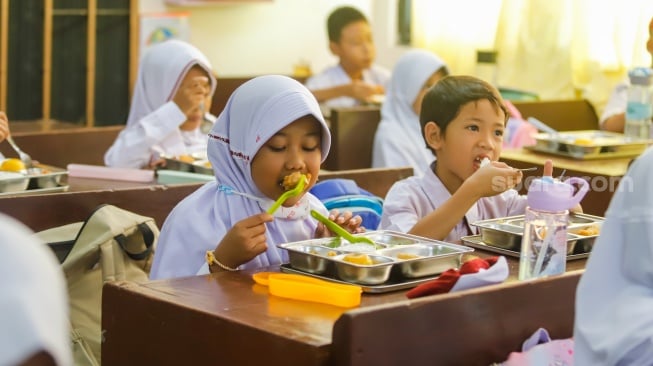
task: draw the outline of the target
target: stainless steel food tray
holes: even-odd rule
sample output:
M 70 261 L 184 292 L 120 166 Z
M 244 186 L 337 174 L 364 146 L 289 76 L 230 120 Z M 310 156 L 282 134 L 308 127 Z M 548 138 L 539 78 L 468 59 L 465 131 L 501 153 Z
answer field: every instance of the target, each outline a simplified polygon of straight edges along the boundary
M 466 245 L 477 249 L 495 253 L 509 256 L 519 258 L 520 256 L 520 251 L 509 250 L 494 246 L 489 245 L 483 242 L 480 235 L 474 235 L 470 236 L 465 236 L 461 238 L 462 242 Z M 586 258 L 589 256 L 591 250 L 587 251 L 574 252 L 570 254 L 567 254 L 567 261 L 569 261 Z M 585 249 L 591 249 L 590 247 Z
M 521 248 L 521 242 L 523 234 L 523 229 L 524 215 L 517 215 L 508 217 L 496 218 L 473 222 L 472 225 L 479 228 L 481 240 L 489 246 L 519 252 Z M 570 213 L 567 231 L 568 254 L 573 253 L 577 245 L 587 247 L 591 247 L 598 236 L 600 232 L 604 218 L 598 216 L 581 213 Z M 596 233 L 587 234 L 588 230 Z
M 649 139 L 639 139 L 628 137 L 622 134 L 613 132 L 597 130 L 583 130 L 581 131 L 568 131 L 556 133 L 540 133 L 535 135 L 536 145 L 524 147 L 533 151 L 558 155 L 575 159 L 585 160 L 609 158 L 632 157 L 640 155 L 653 141 Z
M 0 193 L 0 197 L 17 196 L 33 195 L 50 193 L 67 192 L 69 188 L 69 185 L 59 185 L 55 187 L 41 188 L 29 189 L 21 191 L 11 192 Z
M 415 287 L 423 283 L 433 280 L 439 276 L 437 275 L 412 279 L 398 278 L 391 275 L 387 282 L 379 285 L 363 285 L 357 284 L 355 285 L 360 286 L 363 292 L 373 294 L 384 293 L 408 289 Z M 310 273 L 295 269 L 287 263 L 281 265 L 280 268 L 281 272 L 307 275 L 316 278 L 342 284 L 351 284 L 353 283 L 338 279 L 334 274 L 322 274 L 322 275 Z
M 405 283 L 415 284 L 417 279 L 425 277 L 432 277 L 452 268 L 459 268 L 463 255 L 474 250 L 469 247 L 386 230 L 378 230 L 357 235 L 372 239 L 376 245 L 360 243 L 352 244 L 341 238 L 324 238 L 281 244 L 277 246 L 288 251 L 289 267 L 302 273 L 323 277 L 337 281 L 365 286 L 390 286 L 387 291 L 400 288 Z
M 164 156 L 161 157 L 165 160 L 165 165 L 163 169 L 203 174 L 208 175 L 213 175 L 213 171 L 207 158 L 205 154 L 199 154 L 195 153 L 188 156 L 194 160 L 192 161 L 186 161 L 180 160 L 176 157 Z
M 30 179 L 27 190 L 33 192 L 38 189 L 52 189 L 67 186 L 61 183 L 63 178 L 68 176 L 68 171 L 65 169 L 43 164 L 35 164 L 36 172 L 28 174 L 27 175 Z

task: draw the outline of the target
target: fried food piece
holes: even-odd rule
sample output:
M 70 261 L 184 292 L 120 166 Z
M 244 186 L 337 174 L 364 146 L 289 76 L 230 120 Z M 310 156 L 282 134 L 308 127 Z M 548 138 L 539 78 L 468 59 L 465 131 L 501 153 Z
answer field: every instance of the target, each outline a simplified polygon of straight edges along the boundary
M 177 160 L 187 163 L 192 163 L 196 160 L 190 155 L 179 155 L 177 158 Z
M 370 265 L 374 264 L 372 260 L 367 254 L 358 253 L 354 253 L 352 254 L 348 254 L 343 257 L 343 261 L 344 261 L 356 264 L 365 265 Z
M 406 260 L 420 258 L 421 256 L 411 253 L 403 253 L 401 252 L 397 254 L 397 258 L 402 260 Z
M 597 235 L 599 234 L 599 230 L 598 226 L 592 225 L 593 226 L 589 226 L 578 231 L 578 235 L 587 236 Z
M 282 182 L 282 186 L 286 191 L 294 188 L 299 182 L 302 177 L 303 174 L 299 172 L 294 172 L 284 177 Z M 310 172 L 305 174 L 306 183 L 310 182 L 311 176 Z

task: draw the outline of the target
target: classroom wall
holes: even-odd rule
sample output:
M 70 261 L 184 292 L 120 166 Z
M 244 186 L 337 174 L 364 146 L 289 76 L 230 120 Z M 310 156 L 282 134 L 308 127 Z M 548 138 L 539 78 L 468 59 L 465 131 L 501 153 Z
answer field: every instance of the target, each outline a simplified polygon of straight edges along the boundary
M 293 65 L 303 60 L 309 63 L 311 70 L 315 73 L 336 62 L 336 58 L 328 51 L 328 38 L 326 32 L 326 18 L 333 9 L 344 4 L 356 7 L 365 13 L 372 23 L 377 49 L 377 60 L 379 64 L 391 69 L 397 59 L 406 48 L 395 46 L 396 15 L 396 0 L 277 0 L 241 3 L 231 1 L 216 5 L 186 6 L 182 7 L 168 6 L 164 0 L 140 0 L 140 14 L 181 11 L 189 13 L 190 33 L 191 42 L 205 53 L 220 76 L 228 77 L 256 75 L 274 73 L 291 75 L 293 70 Z

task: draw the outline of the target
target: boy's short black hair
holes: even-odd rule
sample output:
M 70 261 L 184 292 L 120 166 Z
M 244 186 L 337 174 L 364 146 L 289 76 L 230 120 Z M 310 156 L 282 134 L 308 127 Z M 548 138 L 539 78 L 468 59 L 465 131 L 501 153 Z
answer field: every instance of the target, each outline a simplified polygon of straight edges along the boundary
M 487 100 L 493 105 L 496 112 L 502 111 L 505 118 L 504 122 L 508 121 L 508 113 L 498 90 L 490 84 L 478 78 L 471 76 L 452 75 L 443 77 L 432 87 L 428 90 L 423 99 L 420 114 L 420 124 L 423 136 L 424 126 L 431 121 L 435 122 L 439 127 L 442 135 L 445 135 L 446 129 L 451 122 L 459 113 L 461 108 L 468 103 L 483 100 Z
M 367 18 L 360 11 L 353 7 L 347 6 L 336 8 L 329 16 L 327 22 L 327 28 L 329 40 L 331 42 L 339 43 L 343 28 L 354 22 L 361 21 L 368 22 Z

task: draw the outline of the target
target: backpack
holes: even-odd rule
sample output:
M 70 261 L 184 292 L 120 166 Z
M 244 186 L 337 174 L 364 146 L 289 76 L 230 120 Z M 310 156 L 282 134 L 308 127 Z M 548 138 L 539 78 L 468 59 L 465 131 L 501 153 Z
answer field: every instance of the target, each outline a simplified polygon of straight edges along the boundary
M 368 230 L 376 230 L 380 224 L 383 205 L 383 199 L 374 195 L 358 186 L 354 180 L 338 178 L 336 179 L 330 179 L 319 182 L 312 187 L 310 192 L 323 202 L 323 203 L 328 210 L 337 209 L 341 211 L 350 211 L 355 215 L 359 215 L 363 220 L 362 225 Z
M 103 284 L 108 281 L 127 280 L 139 282 L 147 281 L 158 237 L 159 231 L 154 219 L 136 214 L 111 205 L 106 204 L 97 207 L 85 221 L 61 226 L 42 231 L 34 234 L 41 240 L 48 244 L 58 257 L 66 277 L 69 298 L 72 346 L 75 365 L 99 365 L 101 358 L 101 298 Z

